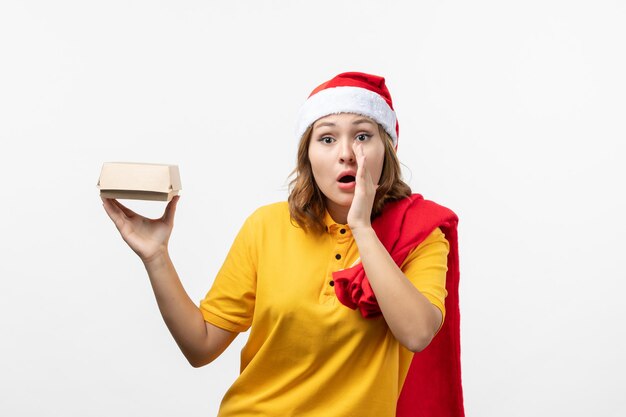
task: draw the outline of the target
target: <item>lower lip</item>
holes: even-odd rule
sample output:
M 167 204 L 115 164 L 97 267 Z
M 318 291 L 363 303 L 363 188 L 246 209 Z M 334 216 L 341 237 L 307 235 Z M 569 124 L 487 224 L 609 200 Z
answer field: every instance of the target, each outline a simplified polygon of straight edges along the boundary
M 337 183 L 340 190 L 349 191 L 354 189 L 356 185 L 356 182 L 345 183 L 339 182 Z

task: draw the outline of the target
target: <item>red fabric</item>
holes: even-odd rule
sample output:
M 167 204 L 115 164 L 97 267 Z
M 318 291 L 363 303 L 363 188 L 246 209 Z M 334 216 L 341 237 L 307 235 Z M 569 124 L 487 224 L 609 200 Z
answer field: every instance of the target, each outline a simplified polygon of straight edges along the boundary
M 381 215 L 373 221 L 372 226 L 383 244 L 398 265 L 402 263 L 411 250 L 417 247 L 437 226 L 443 231 L 450 246 L 446 287 L 448 294 L 445 301 L 446 315 L 442 328 L 427 348 L 414 355 L 397 404 L 397 417 L 464 417 L 460 356 L 460 318 L 458 294 L 459 276 L 457 230 L 458 218 L 454 212 L 431 201 L 425 200 L 417 193 L 408 198 L 387 204 Z M 353 309 L 358 308 L 364 318 L 372 318 L 381 314 L 373 292 L 361 263 L 354 267 L 333 273 L 336 295 L 343 304 Z

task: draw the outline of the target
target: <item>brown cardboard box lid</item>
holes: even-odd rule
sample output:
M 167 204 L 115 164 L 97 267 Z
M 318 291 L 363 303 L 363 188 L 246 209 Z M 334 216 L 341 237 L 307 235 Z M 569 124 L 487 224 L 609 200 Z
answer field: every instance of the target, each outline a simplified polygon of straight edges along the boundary
M 146 163 L 116 162 L 104 162 L 98 183 L 101 196 L 108 198 L 131 199 L 168 201 L 182 189 L 178 165 Z

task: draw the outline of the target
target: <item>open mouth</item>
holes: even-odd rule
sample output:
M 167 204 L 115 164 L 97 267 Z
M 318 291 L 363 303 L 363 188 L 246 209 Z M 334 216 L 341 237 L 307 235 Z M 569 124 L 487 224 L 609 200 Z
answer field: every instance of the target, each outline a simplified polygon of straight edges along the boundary
M 339 180 L 340 183 L 348 183 L 355 182 L 355 176 L 351 175 L 343 175 Z

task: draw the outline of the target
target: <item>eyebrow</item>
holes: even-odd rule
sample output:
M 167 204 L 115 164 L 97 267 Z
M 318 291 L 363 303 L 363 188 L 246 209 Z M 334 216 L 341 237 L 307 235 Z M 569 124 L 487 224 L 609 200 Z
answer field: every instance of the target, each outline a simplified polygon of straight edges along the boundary
M 363 119 L 358 119 L 353 122 L 352 124 L 355 125 L 366 123 L 371 125 L 375 125 L 372 121 L 368 119 L 362 118 Z
M 363 118 L 355 120 L 352 124 L 353 125 L 357 125 L 365 123 L 369 124 L 373 126 L 375 125 L 373 122 L 367 119 Z M 323 122 L 316 126 L 316 128 L 318 128 L 326 126 L 331 127 L 335 127 L 336 125 L 335 123 L 329 122 Z
M 317 128 L 327 126 L 332 127 L 336 126 L 336 124 L 329 122 L 325 122 L 321 123 L 319 125 L 315 126 Z

